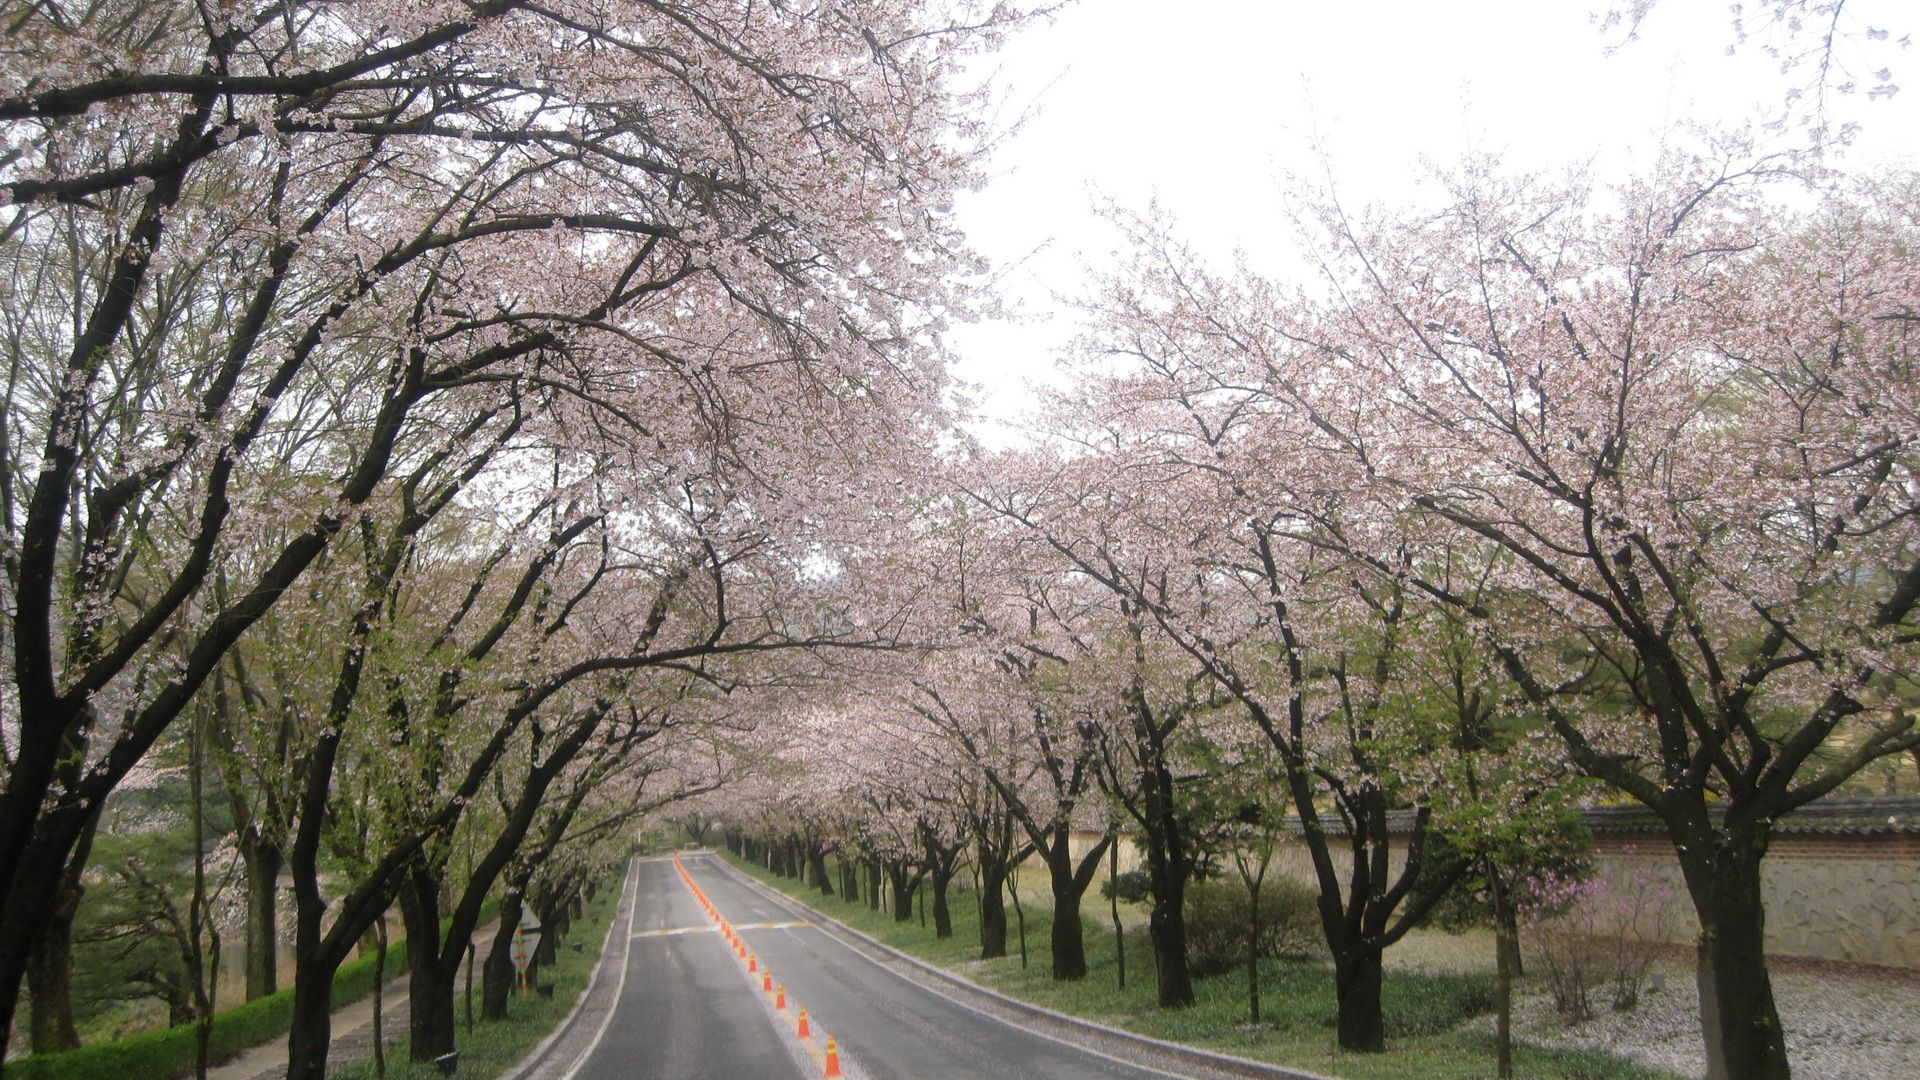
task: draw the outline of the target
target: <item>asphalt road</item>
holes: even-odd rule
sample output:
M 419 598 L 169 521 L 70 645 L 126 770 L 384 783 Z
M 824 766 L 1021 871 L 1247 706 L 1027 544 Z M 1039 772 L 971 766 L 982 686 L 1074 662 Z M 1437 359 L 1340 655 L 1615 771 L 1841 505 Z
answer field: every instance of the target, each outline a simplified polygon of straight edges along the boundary
M 594 1050 L 580 1066 L 573 1080 L 723 1080 L 800 1080 L 804 1073 L 734 960 L 734 956 L 668 860 L 654 858 L 637 863 L 636 901 L 628 930 L 633 935 L 618 1003 Z M 616 933 L 611 961 L 618 959 L 621 946 Z
M 1168 1076 L 1048 1039 L 978 1013 L 896 975 L 740 883 L 702 856 L 684 859 L 688 872 L 786 990 L 791 1003 L 807 1008 L 817 1036 L 831 1035 L 837 1040 L 843 1069 L 852 1080 L 1034 1080 L 1147 1080 Z M 572 1080 L 630 1080 L 634 1077 L 727 1080 L 820 1076 L 819 1067 L 760 999 L 760 994 L 679 875 L 670 859 L 638 862 L 631 948 L 616 1011 Z

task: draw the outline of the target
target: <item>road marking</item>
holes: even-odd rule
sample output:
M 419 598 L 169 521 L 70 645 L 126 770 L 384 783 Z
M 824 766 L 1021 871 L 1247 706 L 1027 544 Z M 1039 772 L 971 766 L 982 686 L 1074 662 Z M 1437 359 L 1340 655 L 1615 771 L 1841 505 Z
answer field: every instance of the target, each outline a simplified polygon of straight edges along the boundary
M 1018 1032 L 1046 1040 L 1080 1053 L 1107 1060 L 1131 1069 L 1178 1080 L 1186 1074 L 1176 1073 L 1099 1050 L 1060 1036 L 1020 1024 L 912 978 L 880 958 L 832 933 L 825 933 L 826 938 L 842 949 L 918 990 Z M 804 901 L 788 897 L 723 861 L 709 860 L 716 863 L 720 873 L 785 907 L 807 906 Z M 937 971 L 936 965 L 907 956 L 907 962 L 924 964 Z M 824 931 L 828 928 L 822 923 L 808 923 Z M 846 1065 L 845 1047 L 841 1047 L 842 1065 Z
M 710 933 L 717 932 L 717 926 L 707 925 L 636 931 L 631 933 L 631 938 L 646 938 L 698 933 Z M 735 931 L 769 929 L 784 929 L 814 927 L 815 923 L 804 921 L 786 921 L 734 925 Z
M 598 1048 L 623 998 L 628 969 L 630 963 L 633 926 L 638 907 L 638 882 L 639 874 L 638 859 L 629 867 L 629 935 L 623 952 L 619 976 L 612 1001 L 591 1041 L 562 1076 L 560 1080 L 573 1080 Z
M 775 1008 L 774 998 L 766 992 L 758 992 L 753 995 L 761 1006 L 773 1015 L 794 1038 L 794 1042 L 811 1058 L 816 1068 L 824 1070 L 827 1059 L 825 1051 L 818 1046 L 813 1036 L 800 1037 L 798 1027 L 799 1003 L 794 999 L 784 1008 Z M 764 929 L 821 928 L 820 923 L 804 920 L 733 925 L 735 942 L 740 942 L 738 931 L 750 929 Z M 676 866 L 685 884 L 703 904 L 717 924 L 722 918 L 675 853 Z M 764 969 L 764 985 L 748 977 L 749 985 L 763 991 L 771 988 L 771 971 Z M 857 1077 L 865 1076 L 849 1060 L 838 1075 Z M 827 1038 L 822 1031 L 819 1038 Z M 779 992 L 784 996 L 784 986 Z

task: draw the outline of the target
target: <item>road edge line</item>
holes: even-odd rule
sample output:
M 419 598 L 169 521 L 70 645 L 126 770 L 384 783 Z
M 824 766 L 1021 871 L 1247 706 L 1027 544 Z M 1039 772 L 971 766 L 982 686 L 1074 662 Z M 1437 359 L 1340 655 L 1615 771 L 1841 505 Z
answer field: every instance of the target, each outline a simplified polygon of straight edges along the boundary
M 723 871 L 790 910 L 807 912 L 833 924 L 835 928 L 944 982 L 984 996 L 1017 1012 L 1044 1017 L 1071 1027 L 1126 1042 L 1152 1047 L 1178 1058 L 1188 1058 L 1207 1067 L 1261 1080 L 1337 1080 L 1331 1077 L 1151 1037 L 1105 1025 L 1014 998 L 889 946 L 827 913 L 788 896 L 748 875 L 715 854 L 712 859 Z M 1036 1035 L 1136 1067 L 1143 1066 L 1053 1034 L 1021 1027 Z M 985 1016 L 995 1015 L 932 987 L 927 987 L 960 1005 Z M 993 1017 L 1009 1023 L 1004 1017 Z
M 531 1072 L 570 1030 L 599 983 L 615 930 L 619 924 L 616 910 L 615 917 L 610 920 L 601 951 L 588 982 L 570 1011 L 549 1034 L 498 1080 L 520 1080 Z M 585 1049 L 570 1064 L 560 1080 L 571 1080 L 600 1043 L 622 996 L 631 949 L 633 921 L 637 906 L 638 857 L 629 860 L 621 901 L 628 909 L 627 929 L 619 979 L 614 991 L 613 1005 Z

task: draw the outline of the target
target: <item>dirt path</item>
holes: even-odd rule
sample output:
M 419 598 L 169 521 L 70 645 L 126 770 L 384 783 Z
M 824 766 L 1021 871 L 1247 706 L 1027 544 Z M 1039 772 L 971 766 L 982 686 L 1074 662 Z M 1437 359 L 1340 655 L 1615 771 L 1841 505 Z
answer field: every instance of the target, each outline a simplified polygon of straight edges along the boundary
M 373 1048 L 373 997 L 369 996 L 332 1012 L 332 1037 L 328 1057 L 329 1069 L 371 1057 Z M 208 1080 L 281 1080 L 285 1075 L 288 1062 L 286 1038 L 282 1036 L 249 1049 L 208 1071 Z M 410 980 L 403 974 L 383 986 L 382 1033 L 389 1040 L 406 1030 L 409 1019 L 407 996 Z M 483 962 L 497 929 L 496 921 L 474 934 L 473 956 L 477 962 Z M 464 961 L 458 980 L 466 978 Z

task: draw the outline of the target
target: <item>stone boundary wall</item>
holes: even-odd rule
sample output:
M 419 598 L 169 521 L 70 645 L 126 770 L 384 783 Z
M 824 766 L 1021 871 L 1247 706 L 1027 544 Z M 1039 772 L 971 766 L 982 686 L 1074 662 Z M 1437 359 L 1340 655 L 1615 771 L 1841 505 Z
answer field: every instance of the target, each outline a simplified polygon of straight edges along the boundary
M 1769 954 L 1920 969 L 1920 836 L 1894 835 L 1776 835 L 1763 865 L 1763 893 L 1767 910 L 1766 940 Z M 1664 911 L 1648 914 L 1641 927 L 1649 931 L 1664 926 L 1667 941 L 1691 945 L 1699 929 L 1676 862 L 1663 836 L 1602 834 L 1595 836 L 1596 873 L 1613 890 L 1644 889 L 1664 902 Z
M 1775 833 L 1763 868 L 1769 954 L 1920 970 L 1920 833 Z M 1690 947 L 1698 936 L 1698 924 L 1667 839 L 1658 833 L 1596 832 L 1594 839 L 1596 873 L 1608 892 L 1621 898 L 1635 892 L 1655 903 L 1641 914 L 1640 928 L 1647 936 Z M 1276 854 L 1272 873 L 1287 875 L 1311 886 L 1316 879 L 1305 846 L 1286 842 Z M 1123 872 L 1140 865 L 1139 851 L 1129 835 L 1121 837 L 1120 864 Z M 1076 833 L 1071 846 L 1077 857 L 1098 841 L 1099 833 Z M 1349 865 L 1343 846 L 1336 843 L 1333 854 L 1344 880 Z M 1404 856 L 1405 842 L 1396 836 L 1392 843 L 1396 873 Z M 1097 884 L 1105 879 L 1104 864 L 1089 895 L 1097 896 Z

